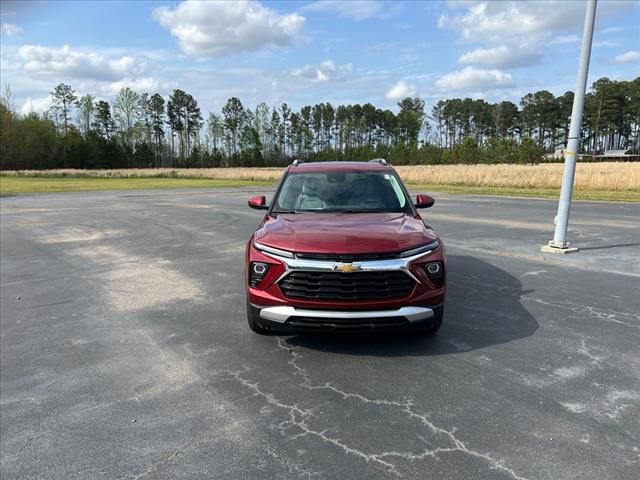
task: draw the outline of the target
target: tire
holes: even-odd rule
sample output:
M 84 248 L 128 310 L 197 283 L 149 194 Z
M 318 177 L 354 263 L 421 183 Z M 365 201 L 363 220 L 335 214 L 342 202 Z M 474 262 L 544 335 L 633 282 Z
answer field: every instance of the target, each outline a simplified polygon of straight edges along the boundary
M 434 312 L 434 316 L 431 322 L 428 326 L 424 328 L 423 333 L 427 335 L 432 335 L 436 334 L 441 327 L 443 319 L 444 313 L 444 305 L 433 308 Z
M 248 324 L 250 329 L 255 333 L 263 335 L 267 335 L 271 332 L 269 329 L 260 324 L 259 310 L 251 306 L 247 300 L 246 305 L 246 311 Z

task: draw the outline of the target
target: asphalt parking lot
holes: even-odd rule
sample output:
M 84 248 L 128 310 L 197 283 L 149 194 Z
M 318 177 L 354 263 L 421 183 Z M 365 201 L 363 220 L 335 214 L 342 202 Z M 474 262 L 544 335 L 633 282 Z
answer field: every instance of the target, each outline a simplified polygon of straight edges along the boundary
M 246 327 L 242 272 L 244 244 L 262 215 L 245 207 L 251 189 L 218 189 L 76 193 L 2 198 L 1 205 L 1 339 L 0 343 L 1 469 L 2 479 L 170 479 L 179 478 L 254 479 L 634 479 L 640 474 L 640 204 L 575 203 L 569 236 L 582 251 L 566 257 L 539 253 L 539 246 L 552 237 L 555 201 L 436 195 L 436 205 L 424 215 L 445 241 L 449 257 L 449 289 L 444 326 L 435 338 L 403 335 L 355 336 L 257 336 Z

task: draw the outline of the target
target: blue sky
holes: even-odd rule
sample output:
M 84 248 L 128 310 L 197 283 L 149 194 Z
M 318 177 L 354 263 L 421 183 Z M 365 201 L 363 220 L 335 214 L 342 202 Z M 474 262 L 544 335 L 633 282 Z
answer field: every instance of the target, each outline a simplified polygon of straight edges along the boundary
M 48 93 L 60 82 L 71 84 L 79 94 L 90 93 L 110 101 L 121 87 L 129 86 L 141 92 L 167 94 L 176 87 L 194 95 L 204 112 L 218 111 L 230 96 L 238 96 L 247 107 L 262 101 L 274 105 L 286 102 L 294 108 L 325 101 L 335 103 L 372 103 L 377 106 L 393 109 L 399 99 L 407 95 L 423 97 L 429 110 L 438 99 L 469 96 L 494 101 L 505 99 L 517 102 L 527 92 L 546 89 L 558 94 L 574 88 L 585 9 L 583 1 L 528 2 L 412 1 L 386 2 L 371 0 L 364 1 L 206 2 L 122 1 L 33 1 L 2 1 L 2 84 L 10 84 L 17 107 L 23 112 L 46 109 Z M 603 76 L 627 81 L 640 75 L 640 1 L 599 1 L 589 82 Z

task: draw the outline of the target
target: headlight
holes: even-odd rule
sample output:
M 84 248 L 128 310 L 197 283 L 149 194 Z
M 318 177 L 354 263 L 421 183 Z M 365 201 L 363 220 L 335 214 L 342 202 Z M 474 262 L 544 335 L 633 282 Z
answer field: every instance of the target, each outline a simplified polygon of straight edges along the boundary
M 249 282 L 251 287 L 255 289 L 259 285 L 266 275 L 269 269 L 269 265 L 265 263 L 261 262 L 252 262 L 250 265 L 250 269 Z
M 442 286 L 444 281 L 444 264 L 441 262 L 432 262 L 424 264 L 424 268 L 425 272 L 429 278 L 434 284 L 438 288 Z

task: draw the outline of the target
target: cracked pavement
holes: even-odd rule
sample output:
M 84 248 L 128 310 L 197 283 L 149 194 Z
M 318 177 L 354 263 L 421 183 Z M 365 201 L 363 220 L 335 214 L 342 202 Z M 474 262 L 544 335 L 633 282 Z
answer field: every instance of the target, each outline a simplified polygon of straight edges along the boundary
M 579 202 L 572 207 L 571 241 L 582 249 L 578 254 L 558 257 L 539 253 L 539 246 L 550 239 L 556 202 L 530 199 L 436 195 L 436 205 L 423 215 L 444 239 L 449 256 L 449 290 L 443 329 L 433 338 L 416 335 L 364 335 L 256 336 L 246 328 L 242 271 L 244 245 L 262 214 L 246 208 L 246 198 L 260 190 L 240 189 L 101 192 L 11 197 L 1 199 L 0 470 L 3 479 L 172 479 L 176 478 L 283 479 L 635 479 L 640 477 L 640 298 L 640 205 Z

